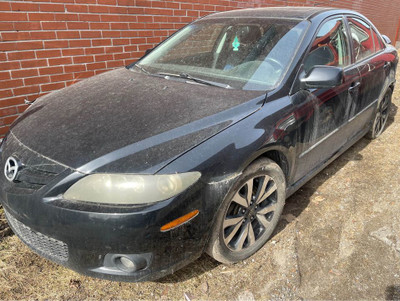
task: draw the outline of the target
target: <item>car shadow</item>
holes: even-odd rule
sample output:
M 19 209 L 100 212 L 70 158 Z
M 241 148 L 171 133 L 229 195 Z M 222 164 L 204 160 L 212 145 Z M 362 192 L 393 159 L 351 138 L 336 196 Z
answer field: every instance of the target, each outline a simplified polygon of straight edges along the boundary
M 400 286 L 396 285 L 390 285 L 392 286 L 388 286 L 385 291 L 385 300 L 400 300 Z
M 338 158 L 325 168 L 290 197 L 286 200 L 286 204 L 282 214 L 282 218 L 270 239 L 271 239 L 282 231 L 299 216 L 308 206 L 311 200 L 311 198 L 321 185 L 333 176 L 349 162 L 354 161 L 359 161 L 363 159 L 361 151 L 371 143 L 371 140 L 363 137 Z M 166 276 L 156 281 L 162 283 L 175 283 L 182 282 L 201 275 L 216 268 L 221 264 L 204 253 L 201 257 L 192 263 L 170 275 Z M 396 105 L 392 104 L 385 131 L 391 126 L 394 121 L 394 117 L 398 111 L 398 107 Z

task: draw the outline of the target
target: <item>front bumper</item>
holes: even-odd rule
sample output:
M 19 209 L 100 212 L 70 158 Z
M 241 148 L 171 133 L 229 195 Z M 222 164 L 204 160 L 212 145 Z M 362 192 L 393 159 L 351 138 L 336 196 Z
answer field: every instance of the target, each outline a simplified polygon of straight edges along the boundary
M 203 251 L 208 236 L 209 222 L 205 218 L 204 209 L 201 199 L 201 188 L 198 186 L 177 197 L 145 208 L 126 208 L 115 213 L 111 207 L 105 212 L 96 212 L 100 208 L 95 208 L 91 211 L 79 210 L 79 204 L 74 204 L 75 208 L 60 207 L 60 202 L 68 202 L 62 200 L 46 202 L 37 195 L 19 195 L 8 193 L 2 190 L 2 202 L 10 226 L 23 242 L 40 255 L 83 274 L 95 277 L 121 281 L 140 281 L 156 279 L 173 272 L 183 266 L 199 257 Z M 177 228 L 167 232 L 160 232 L 161 226 L 195 209 L 199 210 L 200 214 L 189 222 Z M 111 259 L 117 256 L 122 256 L 145 262 L 138 271 L 128 271 L 120 268 L 116 262 Z

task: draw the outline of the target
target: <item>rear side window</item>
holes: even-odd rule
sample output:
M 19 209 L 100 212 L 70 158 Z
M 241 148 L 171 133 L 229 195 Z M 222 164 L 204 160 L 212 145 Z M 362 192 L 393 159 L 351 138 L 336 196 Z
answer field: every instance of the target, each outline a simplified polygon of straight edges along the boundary
M 375 48 L 375 52 L 378 52 L 384 48 L 383 45 L 383 44 L 377 33 L 372 28 L 372 33 L 374 41 Z
M 371 28 L 369 24 L 362 20 L 358 18 L 354 18 L 350 17 L 352 18 L 348 18 L 352 41 L 353 41 L 353 49 L 355 60 L 359 61 L 369 56 L 375 52 L 373 39 L 371 35 Z
M 307 74 L 313 66 L 319 65 L 345 67 L 345 66 L 349 65 L 350 61 L 348 40 L 346 34 L 344 23 L 342 18 L 337 18 L 325 22 L 320 28 L 312 45 L 309 53 L 305 60 L 304 67 Z

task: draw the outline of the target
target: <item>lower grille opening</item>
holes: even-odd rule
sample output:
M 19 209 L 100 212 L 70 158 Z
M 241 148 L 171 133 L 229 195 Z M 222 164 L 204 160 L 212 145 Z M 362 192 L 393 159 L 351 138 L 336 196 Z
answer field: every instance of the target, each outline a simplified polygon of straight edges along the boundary
M 68 261 L 69 254 L 68 253 L 68 246 L 63 242 L 47 236 L 41 233 L 32 230 L 32 229 L 20 222 L 9 214 L 5 209 L 4 211 L 7 219 L 10 226 L 17 236 L 26 244 L 32 249 L 40 255 L 54 261 L 59 262 L 64 262 Z

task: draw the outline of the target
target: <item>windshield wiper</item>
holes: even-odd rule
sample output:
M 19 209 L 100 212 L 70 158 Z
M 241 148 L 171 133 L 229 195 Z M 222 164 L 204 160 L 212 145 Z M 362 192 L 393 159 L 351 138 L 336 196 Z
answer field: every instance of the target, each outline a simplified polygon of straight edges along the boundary
M 175 74 L 169 73 L 158 73 L 156 74 L 164 76 L 175 77 L 190 80 L 198 83 L 206 85 L 219 87 L 227 89 L 232 89 L 232 88 L 229 84 L 225 84 L 212 81 L 205 80 L 200 78 L 194 77 L 186 73 Z
M 144 73 L 148 75 L 152 75 L 151 73 L 141 66 L 137 64 L 134 64 L 133 67 L 137 67 L 139 69 Z

